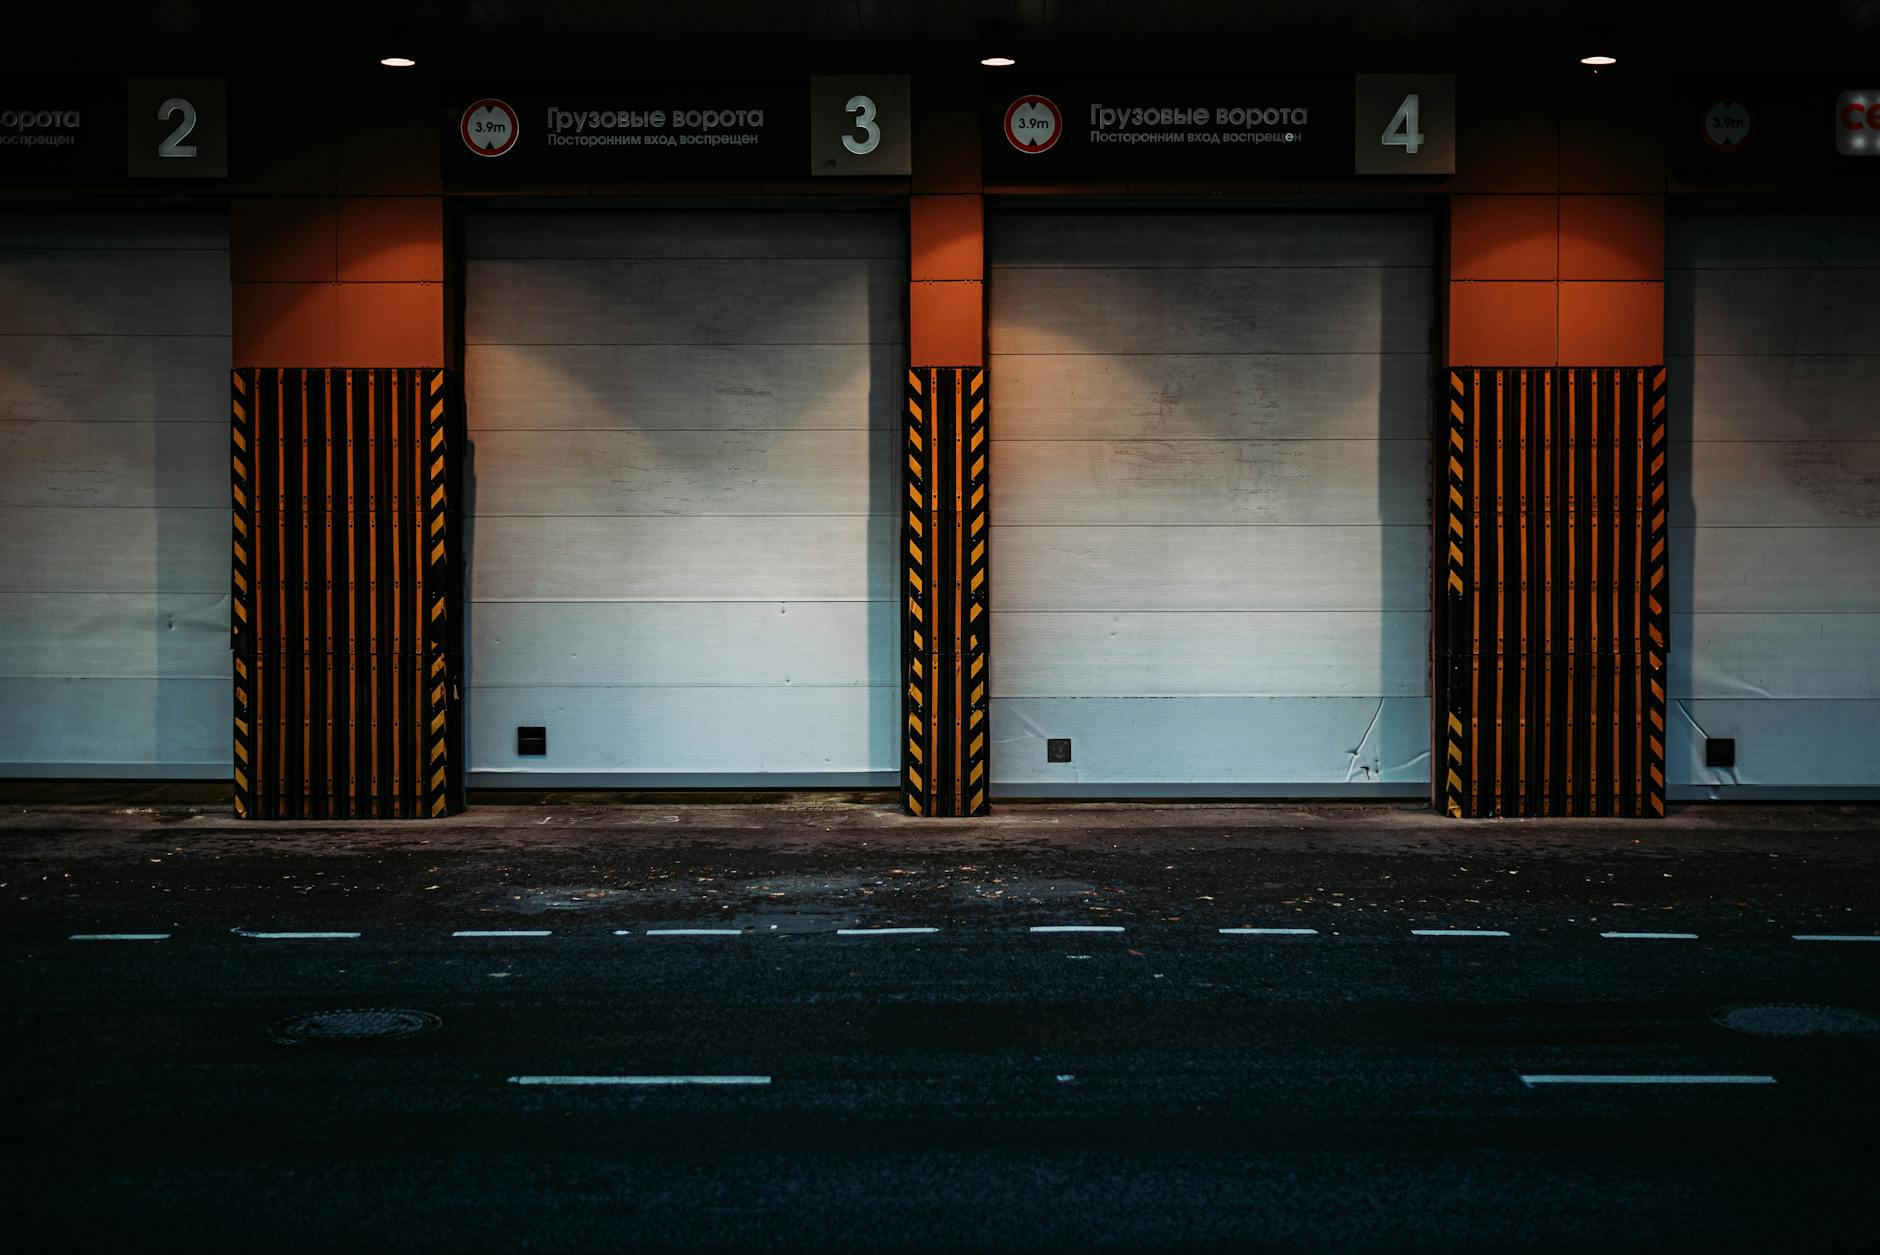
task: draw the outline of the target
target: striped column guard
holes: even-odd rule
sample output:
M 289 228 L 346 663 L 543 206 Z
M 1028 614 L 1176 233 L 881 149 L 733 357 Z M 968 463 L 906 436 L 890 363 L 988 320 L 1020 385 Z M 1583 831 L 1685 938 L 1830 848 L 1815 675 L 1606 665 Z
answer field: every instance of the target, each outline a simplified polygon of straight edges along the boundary
M 1436 660 L 1438 769 L 1433 784 L 1436 805 L 1450 817 L 1554 815 L 1661 816 L 1664 812 L 1665 660 L 1668 642 L 1664 368 L 1458 368 L 1451 371 L 1438 472 Z
M 980 816 L 989 810 L 989 416 L 983 367 L 914 367 L 907 376 L 904 449 L 903 592 L 904 716 L 902 767 L 904 810 L 918 816 Z
M 231 383 L 235 784 L 237 814 L 254 818 L 421 818 L 461 810 L 461 568 L 456 548 L 463 440 L 460 380 L 441 369 L 248 369 L 234 372 Z

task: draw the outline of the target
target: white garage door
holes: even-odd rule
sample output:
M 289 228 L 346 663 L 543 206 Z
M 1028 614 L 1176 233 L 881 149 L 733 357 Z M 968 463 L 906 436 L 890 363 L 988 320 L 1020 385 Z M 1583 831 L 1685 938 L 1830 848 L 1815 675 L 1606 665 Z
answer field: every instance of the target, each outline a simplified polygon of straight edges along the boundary
M 1880 787 L 1880 759 L 1872 750 L 1880 719 L 1880 360 L 1871 315 L 1880 305 L 1880 251 L 1870 214 L 1695 213 L 1673 218 L 1669 238 L 1667 344 L 1673 504 L 1670 784 L 1843 792 Z M 1704 740 L 1711 737 L 1735 739 L 1735 769 L 1705 767 Z
M 230 314 L 227 228 L 221 215 L 0 215 L 0 499 L 0 775 L 226 777 L 231 763 L 229 428 Z
M 469 722 L 471 768 L 485 780 L 515 772 L 640 784 L 893 783 L 898 769 L 897 460 L 905 347 L 906 235 L 896 212 L 690 212 L 495 214 L 472 218 L 468 235 L 466 361 L 471 457 Z M 516 728 L 545 727 L 546 756 L 518 756 Z
M 992 242 L 993 781 L 998 792 L 1332 793 L 1350 788 L 1421 794 L 1429 772 L 1428 549 L 1433 227 L 1414 214 L 1011 213 L 995 219 Z M 1070 763 L 1047 762 L 1047 740 L 1070 739 Z

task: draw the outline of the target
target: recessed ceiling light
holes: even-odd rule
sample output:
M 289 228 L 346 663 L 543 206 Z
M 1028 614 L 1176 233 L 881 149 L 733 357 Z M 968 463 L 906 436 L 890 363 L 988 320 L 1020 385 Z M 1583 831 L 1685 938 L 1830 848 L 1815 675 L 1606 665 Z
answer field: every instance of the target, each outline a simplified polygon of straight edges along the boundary
M 398 56 L 388 56 L 380 59 L 379 63 L 383 66 L 397 68 L 408 68 L 413 67 L 417 64 L 413 58 Z
M 1580 58 L 1580 64 L 1597 67 L 1610 66 L 1616 64 L 1616 58 L 1608 55 L 1590 55 Z
M 1016 64 L 1015 59 L 1007 56 L 986 56 L 979 61 L 982 66 L 998 68 L 1010 67 Z

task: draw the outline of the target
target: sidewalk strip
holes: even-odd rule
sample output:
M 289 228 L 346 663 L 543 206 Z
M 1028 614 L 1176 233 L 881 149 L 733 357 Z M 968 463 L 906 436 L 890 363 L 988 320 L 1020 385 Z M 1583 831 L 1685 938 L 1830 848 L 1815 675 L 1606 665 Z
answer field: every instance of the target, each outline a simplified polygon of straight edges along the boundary
M 881 928 L 846 928 L 836 930 L 838 936 L 873 936 L 931 934 L 941 931 L 935 927 L 885 927 Z
M 1847 935 L 1825 934 L 1800 934 L 1793 935 L 1792 939 L 1799 942 L 1880 942 L 1880 935 L 1865 935 L 1853 934 Z
M 1722 1074 L 1544 1074 L 1529 1075 L 1522 1074 L 1519 1079 L 1528 1087 L 1547 1084 L 1648 1085 L 1705 1085 L 1722 1084 L 1745 1085 L 1776 1085 L 1775 1077 L 1768 1075 Z
M 644 930 L 647 936 L 742 936 L 743 929 L 685 928 L 651 928 Z M 616 935 L 628 935 L 624 930 L 616 933 Z
M 508 1083 L 529 1086 L 603 1086 L 618 1085 L 641 1086 L 705 1085 L 770 1085 L 771 1076 L 742 1075 L 622 1075 L 618 1076 L 596 1075 L 590 1076 L 522 1075 L 508 1077 Z
M 1218 929 L 1219 933 L 1233 935 L 1301 936 L 1318 934 L 1318 930 L 1309 928 L 1253 927 L 1223 927 Z
M 169 939 L 172 934 L 164 933 L 102 933 L 98 934 L 73 934 L 68 938 L 72 941 L 158 941 Z
M 1600 934 L 1601 938 L 1615 939 L 1687 940 L 1698 939 L 1698 934 L 1677 932 L 1637 932 L 1607 931 Z
M 1418 936 L 1443 937 L 1510 937 L 1510 933 L 1504 930 L 1470 929 L 1412 929 L 1412 934 Z
M 1045 926 L 1030 926 L 1030 933 L 1121 933 L 1125 931 L 1124 926 L 1098 925 L 1049 925 Z
M 492 938 L 515 937 L 546 937 L 554 935 L 550 930 L 459 930 L 450 934 L 456 938 Z

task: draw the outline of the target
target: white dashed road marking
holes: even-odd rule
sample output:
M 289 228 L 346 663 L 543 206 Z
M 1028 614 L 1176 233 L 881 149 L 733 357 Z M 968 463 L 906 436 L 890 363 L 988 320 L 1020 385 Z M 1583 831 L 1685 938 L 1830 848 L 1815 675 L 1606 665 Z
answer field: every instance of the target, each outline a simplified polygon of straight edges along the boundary
M 1125 931 L 1124 926 L 1098 925 L 1048 925 L 1044 926 L 1030 926 L 1030 933 L 1121 933 Z
M 332 940 L 359 939 L 363 934 L 355 931 L 283 931 L 275 932 L 253 931 L 238 928 L 232 931 L 237 935 L 253 939 L 276 940 Z
M 1510 937 L 1510 933 L 1504 930 L 1470 929 L 1413 929 L 1412 934 L 1417 936 L 1444 937 Z
M 1687 940 L 1698 939 L 1698 934 L 1677 932 L 1637 932 L 1607 931 L 1600 934 L 1602 938 L 1613 939 L 1658 940 Z
M 452 937 L 461 938 L 552 937 L 552 931 L 548 930 L 460 930 L 452 933 Z
M 99 934 L 73 934 L 68 938 L 72 941 L 159 941 L 169 939 L 172 934 L 164 933 L 103 933 Z
M 771 1076 L 743 1075 L 565 1075 L 521 1075 L 508 1077 L 509 1084 L 530 1086 L 603 1086 L 618 1085 L 641 1086 L 710 1085 L 770 1085 Z
M 1317 935 L 1319 930 L 1307 928 L 1252 927 L 1223 927 L 1218 930 L 1220 934 L 1239 935 L 1294 936 Z
M 645 930 L 645 935 L 652 936 L 742 936 L 743 929 L 686 928 L 652 928 Z M 615 935 L 630 935 L 630 930 L 618 930 Z
M 929 934 L 938 933 L 939 929 L 935 927 L 885 927 L 881 928 L 849 928 L 836 930 L 838 936 L 875 936 Z
M 1823 934 L 1801 934 L 1793 935 L 1792 939 L 1801 942 L 1880 942 L 1880 935 L 1845 935 Z
M 1777 1079 L 1770 1075 L 1694 1074 L 1523 1074 L 1520 1078 L 1525 1085 L 1530 1087 L 1546 1084 L 1649 1085 L 1700 1085 L 1723 1084 L 1746 1085 L 1774 1085 Z

